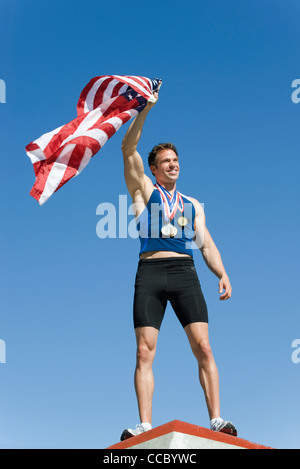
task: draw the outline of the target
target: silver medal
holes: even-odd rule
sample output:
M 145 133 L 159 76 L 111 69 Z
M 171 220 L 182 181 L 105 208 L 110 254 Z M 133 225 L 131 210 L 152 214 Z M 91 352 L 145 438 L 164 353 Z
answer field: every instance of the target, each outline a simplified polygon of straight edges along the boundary
M 163 235 L 167 237 L 170 237 L 173 230 L 172 231 L 173 226 L 169 223 L 170 224 L 163 225 L 161 229 L 162 236 Z

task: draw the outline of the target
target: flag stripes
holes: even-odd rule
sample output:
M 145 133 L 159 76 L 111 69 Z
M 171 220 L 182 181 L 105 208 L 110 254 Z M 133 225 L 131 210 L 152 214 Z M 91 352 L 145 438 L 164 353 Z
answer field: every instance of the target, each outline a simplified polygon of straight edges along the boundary
M 51 195 L 59 189 L 72 178 L 78 175 L 86 167 L 90 160 L 119 129 L 125 123 L 138 114 L 145 106 L 148 100 L 159 86 L 160 80 L 153 80 L 143 77 L 111 75 L 92 78 L 82 91 L 77 104 L 77 118 L 66 124 L 50 132 L 46 133 L 26 146 L 26 151 L 33 165 L 36 179 L 30 193 L 41 205 L 47 201 Z

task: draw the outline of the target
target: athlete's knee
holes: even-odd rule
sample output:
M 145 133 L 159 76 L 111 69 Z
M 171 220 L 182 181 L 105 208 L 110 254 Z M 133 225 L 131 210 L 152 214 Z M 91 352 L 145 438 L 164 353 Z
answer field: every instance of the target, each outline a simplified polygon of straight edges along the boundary
M 137 366 L 140 366 L 152 364 L 155 354 L 155 347 L 150 345 L 151 344 L 143 343 L 142 344 L 138 344 L 137 349 L 137 355 L 136 353 L 137 359 Z
M 196 358 L 201 361 L 209 361 L 213 360 L 213 355 L 212 350 L 210 344 L 208 340 L 198 340 L 193 346 L 193 352 Z

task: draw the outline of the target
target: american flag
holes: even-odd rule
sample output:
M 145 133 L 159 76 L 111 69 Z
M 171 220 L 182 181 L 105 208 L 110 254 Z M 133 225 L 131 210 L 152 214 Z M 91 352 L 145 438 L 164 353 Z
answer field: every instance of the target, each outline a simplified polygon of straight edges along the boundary
M 30 193 L 42 206 L 53 193 L 62 187 L 65 183 L 78 174 L 86 167 L 90 160 L 116 132 L 121 126 L 139 113 L 146 105 L 148 100 L 153 96 L 153 92 L 159 88 L 161 80 L 134 76 L 105 75 L 93 78 L 81 92 L 77 106 L 77 117 L 69 123 L 43 135 L 26 146 L 26 151 L 33 165 L 36 179 Z

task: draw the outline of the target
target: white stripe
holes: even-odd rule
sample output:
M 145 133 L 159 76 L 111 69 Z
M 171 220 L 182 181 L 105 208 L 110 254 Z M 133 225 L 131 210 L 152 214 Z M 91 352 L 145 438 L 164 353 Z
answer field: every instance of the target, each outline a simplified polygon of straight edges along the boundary
M 80 163 L 79 167 L 75 176 L 79 175 L 85 167 L 86 167 L 90 160 L 93 154 L 92 150 L 91 149 L 87 147 L 85 150 L 84 156 L 83 157 Z
M 40 205 L 47 201 L 50 196 L 54 193 L 61 181 L 63 177 L 67 167 L 69 161 L 73 151 L 77 144 L 68 145 L 64 148 L 54 164 L 53 165 L 47 179 L 43 192 L 40 197 L 39 202 Z
M 52 167 L 47 179 L 43 192 L 40 197 L 39 204 L 43 205 L 55 191 L 62 180 L 68 165 L 71 156 L 76 144 L 70 144 L 65 146 L 61 153 Z M 69 141 L 76 137 L 84 135 L 86 137 L 95 139 L 102 148 L 108 139 L 108 135 L 101 129 L 88 129 L 95 124 L 104 111 L 117 97 L 109 100 L 108 104 L 89 112 L 86 118 L 82 122 L 74 133 L 62 142 L 61 147 Z M 93 154 L 91 149 L 87 147 L 76 174 L 77 175 L 84 169 L 89 162 Z M 117 131 L 122 126 L 123 122 L 119 117 L 114 117 L 105 121 L 105 123 L 111 123 Z M 124 112 L 132 118 L 138 114 L 137 109 L 131 109 Z M 59 131 L 62 127 L 54 131 L 48 133 L 53 135 Z M 33 152 L 27 152 L 31 159 L 34 157 Z M 52 137 L 48 140 L 50 141 Z
M 139 115 L 139 111 L 138 111 L 135 109 L 131 109 L 123 112 L 126 113 L 129 115 L 130 115 L 131 118 L 137 115 L 138 113 Z
M 176 193 L 176 199 L 174 203 L 172 211 L 170 211 L 170 207 L 168 202 L 167 199 L 168 194 L 166 195 L 163 190 L 158 186 L 160 185 L 155 184 L 155 185 L 159 191 L 163 200 L 164 212 L 167 213 L 169 219 L 173 218 L 178 208 L 182 213 L 183 211 L 179 206 L 180 194 L 177 190 Z M 173 197 L 169 200 L 172 200 L 174 196 L 173 194 Z M 181 198 L 182 202 L 183 204 L 183 200 Z
M 111 99 L 106 101 L 104 104 L 92 111 L 90 111 L 80 124 L 77 129 L 73 134 L 68 136 L 61 144 L 61 146 L 62 146 L 67 143 L 71 140 L 77 137 L 81 136 L 85 136 L 87 131 L 96 124 L 103 114 L 114 101 L 117 97 Z
M 53 136 L 59 133 L 59 131 L 65 126 L 61 126 L 52 131 L 44 134 L 32 143 L 36 143 L 42 150 L 44 150 L 51 140 Z
M 39 147 L 39 148 L 29 151 L 26 152 L 30 159 L 32 163 L 33 164 L 39 161 L 42 161 L 46 159 L 46 157 L 43 151 L 51 140 L 53 136 L 59 133 L 63 126 L 62 126 L 50 132 L 44 134 L 36 140 L 31 143 L 36 143 Z
M 93 129 L 86 132 L 85 136 L 92 138 L 98 141 L 102 148 L 107 141 L 108 137 L 107 133 L 102 130 L 98 129 Z M 80 163 L 79 167 L 75 176 L 79 175 L 87 165 L 92 157 L 93 153 L 91 149 L 87 147 Z M 117 132 L 123 124 L 123 120 L 118 117 L 112 117 L 106 121 L 113 125 Z M 131 109 L 125 112 L 130 115 L 132 114 L 135 115 L 139 113 L 135 109 Z
M 112 78 L 106 76 L 96 82 L 88 93 L 85 101 L 84 108 L 84 112 L 87 112 L 94 109 L 94 102 L 95 96 L 99 88 L 105 79 Z M 116 85 L 118 85 L 120 81 L 116 79 L 112 79 L 112 80 L 107 87 L 103 95 L 103 102 L 108 99 L 110 99 Z M 126 82 L 120 89 L 117 96 L 125 92 L 129 85 Z
M 51 196 L 61 181 L 72 152 L 76 145 L 77 144 L 70 144 L 65 147 L 50 171 L 45 187 L 40 199 L 42 201 L 41 205 Z M 108 135 L 102 129 L 93 129 L 85 132 L 83 136 L 95 139 L 101 147 L 108 141 Z M 87 147 L 78 169 L 76 176 L 85 168 L 92 156 L 92 151 Z M 105 121 L 111 123 L 115 127 L 116 131 L 122 126 L 123 122 L 121 118 L 115 117 Z M 134 110 L 129 110 L 125 112 L 132 117 L 138 114 L 138 111 Z M 74 134 L 67 139 L 68 141 L 78 136 Z M 62 165 L 64 165 L 64 170 L 62 166 Z
M 130 78 L 128 77 L 124 77 L 116 75 L 115 77 L 125 81 L 133 85 L 140 90 L 142 90 L 146 95 L 150 97 L 151 95 L 151 93 L 149 93 L 149 90 L 144 88 L 140 85 Z M 138 78 L 140 77 L 135 77 Z
M 85 137 L 89 137 L 94 139 L 97 140 L 101 147 L 105 144 L 108 139 L 108 135 L 103 130 L 99 129 L 91 129 L 93 130 L 88 130 L 84 135 Z
M 125 83 L 120 89 L 118 95 L 120 95 L 126 92 L 126 91 L 128 87 L 129 86 Z
M 106 89 L 103 96 L 103 102 L 111 98 L 113 92 L 116 85 L 117 85 L 121 82 L 119 80 L 115 79 L 113 80 L 112 80 Z M 125 83 L 120 89 L 117 96 L 125 92 L 128 87 L 127 83 L 126 85 Z
M 116 131 L 123 125 L 123 120 L 116 116 L 111 118 L 104 122 L 107 123 L 112 124 Z
M 151 80 L 145 77 L 133 76 L 134 77 L 130 77 L 134 79 L 134 78 L 142 82 L 143 83 L 144 83 L 146 89 L 150 88 L 150 90 L 152 89 Z M 149 90 L 148 93 L 149 95 Z M 151 96 L 151 93 L 150 94 Z
M 75 132 L 64 140 L 61 145 L 62 146 L 70 141 L 75 138 L 81 136 L 90 136 L 98 140 L 97 135 L 96 137 L 98 131 L 103 132 L 102 130 L 97 129 L 93 129 L 89 130 L 98 120 L 102 115 L 102 111 L 105 112 L 105 111 L 117 97 L 111 99 L 104 105 L 88 113 L 86 118 L 84 119 Z M 104 121 L 103 123 L 110 123 L 115 126 L 116 130 L 120 128 L 123 123 L 123 121 L 117 117 L 113 117 Z M 131 117 L 133 117 L 138 114 L 138 111 L 134 109 L 123 112 L 127 114 Z M 117 128 L 114 124 L 114 119 L 116 122 L 116 118 L 120 120 L 120 126 L 117 125 Z M 100 139 L 100 141 L 104 140 L 103 139 L 102 133 Z
M 146 87 L 150 87 L 151 85 L 150 86 L 151 81 L 145 77 L 135 77 L 137 78 L 144 83 Z
M 161 189 L 161 188 L 157 186 L 157 188 L 159 191 L 162 198 L 163 206 L 165 214 L 166 212 L 167 214 L 167 218 L 170 219 L 170 211 L 169 207 L 168 202 L 165 195 Z
M 182 214 L 184 211 L 184 202 L 180 193 L 177 191 L 178 193 L 178 195 L 182 205 L 182 208 L 180 208 L 180 204 L 178 204 L 178 208 Z
M 33 164 L 40 161 L 45 160 L 46 158 L 43 152 L 40 148 L 39 148 L 32 151 L 28 151 L 26 152 L 31 161 L 32 165 Z
M 103 76 L 105 77 L 102 77 L 94 83 L 92 87 L 88 93 L 85 100 L 84 107 L 84 112 L 86 112 L 90 111 L 94 109 L 94 99 L 97 91 L 100 86 L 103 82 L 105 80 L 109 78 L 111 78 L 107 76 Z

